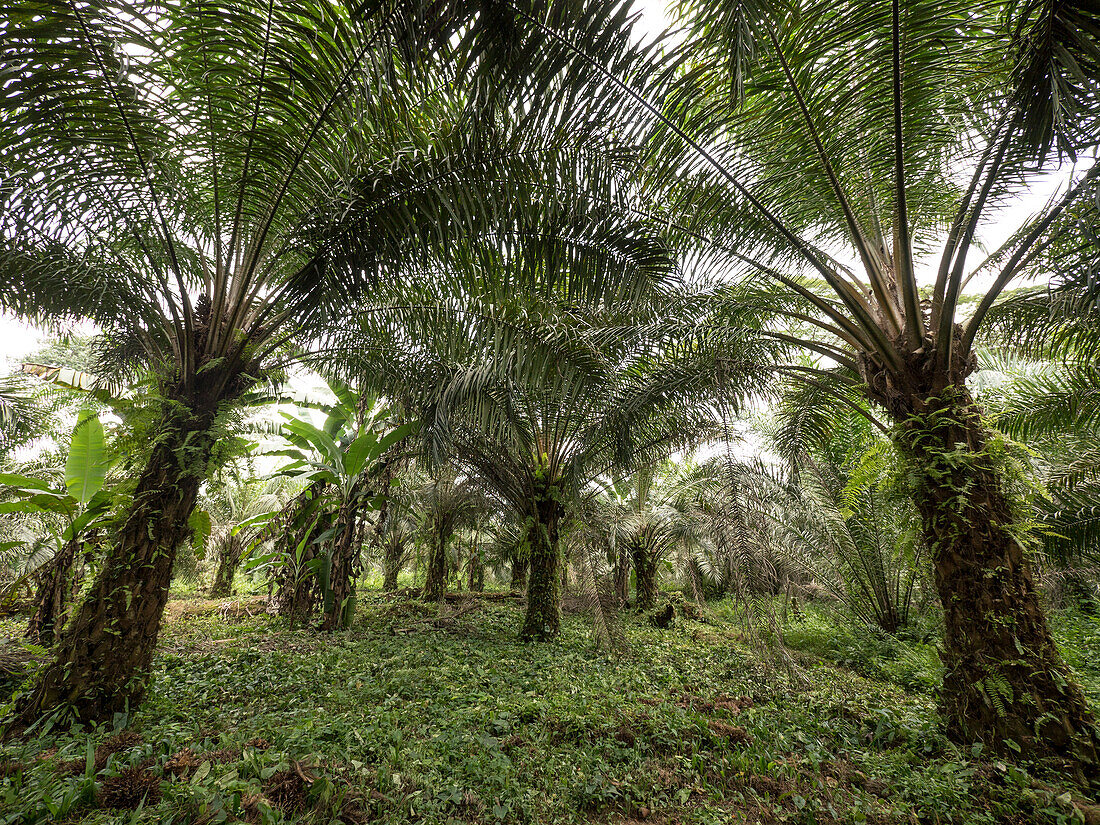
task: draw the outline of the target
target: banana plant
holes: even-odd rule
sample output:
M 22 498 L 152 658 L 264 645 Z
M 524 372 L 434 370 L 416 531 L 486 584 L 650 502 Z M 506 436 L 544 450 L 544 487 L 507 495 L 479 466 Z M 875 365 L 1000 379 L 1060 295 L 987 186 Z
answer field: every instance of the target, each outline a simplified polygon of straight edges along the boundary
M 83 409 L 71 438 L 65 466 L 64 488 L 54 487 L 42 480 L 21 474 L 0 474 L 0 480 L 11 500 L 0 503 L 0 514 L 55 517 L 65 526 L 49 537 L 55 547 L 51 558 L 43 565 L 27 570 L 10 585 L 0 598 L 0 605 L 11 601 L 31 576 L 38 579 L 34 610 L 27 636 L 41 643 L 52 643 L 55 632 L 62 623 L 80 582 L 73 572 L 78 551 L 93 532 L 106 526 L 114 499 L 111 493 L 104 489 L 110 464 L 103 425 L 94 411 Z M 26 542 L 16 540 L 0 544 L 0 550 L 13 550 Z
M 354 581 L 367 513 L 377 509 L 385 494 L 377 478 L 382 458 L 413 431 L 410 424 L 394 425 L 395 410 L 370 394 L 361 396 L 345 384 L 334 382 L 329 384 L 338 401 L 323 408 L 327 417 L 320 428 L 307 419 L 284 412 L 280 435 L 289 445 L 272 453 L 292 460 L 280 472 L 303 481 L 309 494 L 301 503 L 309 513 L 296 532 L 293 545 L 277 549 L 268 560 L 279 558 L 291 574 L 283 574 L 293 593 L 299 592 L 303 576 L 312 576 L 322 599 L 324 617 L 322 628 L 328 630 L 347 626 L 355 612 Z M 288 601 L 298 610 L 302 600 L 292 596 Z

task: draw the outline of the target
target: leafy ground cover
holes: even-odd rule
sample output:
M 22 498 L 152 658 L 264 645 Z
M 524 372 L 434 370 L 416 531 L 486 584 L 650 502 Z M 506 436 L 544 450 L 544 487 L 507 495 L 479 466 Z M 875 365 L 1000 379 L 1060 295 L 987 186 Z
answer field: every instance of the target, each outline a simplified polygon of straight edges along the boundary
M 626 653 L 602 654 L 592 644 L 588 617 L 569 615 L 560 640 L 546 644 L 518 643 L 519 607 L 503 600 L 429 607 L 415 601 L 391 602 L 377 594 L 363 598 L 355 625 L 331 636 L 288 626 L 264 614 L 256 602 L 173 601 L 156 660 L 156 677 L 142 708 L 110 729 L 46 732 L 0 746 L 0 823 L 31 822 L 446 822 L 859 823 L 1065 823 L 1095 821 L 1098 811 L 1048 772 L 1026 770 L 980 753 L 961 752 L 938 734 L 934 709 L 934 647 L 918 642 L 859 641 L 818 612 L 805 612 L 784 630 L 800 664 L 795 670 L 769 665 L 738 629 L 732 605 L 717 605 L 703 623 L 680 618 L 667 631 L 628 619 Z M 1096 700 L 1100 686 L 1100 633 L 1094 620 L 1068 615 L 1055 622 L 1069 659 Z

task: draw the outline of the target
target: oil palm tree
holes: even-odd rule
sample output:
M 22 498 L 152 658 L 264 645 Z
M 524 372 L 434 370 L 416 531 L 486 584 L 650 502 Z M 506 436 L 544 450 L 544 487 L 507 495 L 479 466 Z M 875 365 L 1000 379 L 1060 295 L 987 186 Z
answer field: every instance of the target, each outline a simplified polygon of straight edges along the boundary
M 250 529 L 258 517 L 277 510 L 297 491 L 292 481 L 284 476 L 274 476 L 267 478 L 243 477 L 224 470 L 215 476 L 199 503 L 211 520 L 211 528 L 205 539 L 204 550 L 206 554 L 213 554 L 216 560 L 215 572 L 209 591 L 210 598 L 223 598 L 231 595 L 237 570 L 241 562 L 244 550 L 250 540 Z
M 901 465 L 891 443 L 869 419 L 834 401 L 817 404 L 818 418 L 829 421 L 826 427 L 807 426 L 807 387 L 795 386 L 776 408 L 776 420 L 768 427 L 774 448 L 788 460 L 795 482 L 776 494 L 784 498 L 772 512 L 778 552 L 791 573 L 805 577 L 832 596 L 856 622 L 893 634 L 909 624 L 911 615 L 921 603 L 928 566 L 928 555 L 916 513 L 902 483 Z
M 655 126 L 652 167 L 664 179 L 654 185 L 669 221 L 714 269 L 748 276 L 759 287 L 757 300 L 780 318 L 771 334 L 821 356 L 818 365 L 791 364 L 790 371 L 885 409 L 899 451 L 913 467 L 914 495 L 945 615 L 945 678 L 940 700 L 948 731 L 957 740 L 1069 759 L 1079 768 L 1078 777 L 1100 782 L 1100 736 L 1086 701 L 1061 660 L 1034 588 L 996 441 L 965 384 L 975 367 L 974 344 L 1004 288 L 1019 278 L 1049 271 L 1038 265 L 1058 235 L 1072 228 L 1074 209 L 1095 191 L 1100 165 L 1063 168 L 1067 181 L 1062 191 L 991 254 L 978 257 L 981 230 L 1042 171 L 1093 150 L 1099 138 L 1095 95 L 1100 29 L 1088 3 L 901 1 L 877 3 L 753 2 L 683 4 L 687 30 L 667 72 L 651 71 L 649 86 L 616 72 L 594 44 L 572 41 L 604 86 L 611 83 Z M 961 299 L 969 288 L 977 298 L 970 307 Z
M 508 24 L 509 7 L 399 3 L 264 3 L 247 0 L 195 0 L 155 7 L 127 2 L 51 3 L 18 3 L 6 9 L 0 53 L 7 71 L 0 120 L 0 301 L 7 308 L 38 319 L 89 317 L 106 330 L 111 359 L 126 371 L 147 370 L 155 377 L 157 406 L 145 439 L 149 449 L 129 512 L 90 595 L 19 711 L 25 723 L 63 705 L 83 719 L 102 719 L 139 700 L 163 611 L 175 547 L 182 541 L 202 481 L 219 459 L 219 437 L 232 423 L 232 405 L 257 382 L 272 377 L 327 313 L 342 313 L 357 280 L 395 277 L 414 252 L 443 251 L 450 236 L 489 226 L 496 206 L 483 193 L 470 196 L 472 177 L 489 178 L 484 154 L 469 166 L 431 145 L 461 136 L 471 145 L 480 110 L 506 82 L 486 83 L 480 64 L 533 72 L 545 50 L 516 48 L 525 31 Z M 580 27 L 600 25 L 604 18 L 586 12 L 573 21 Z M 340 233 L 348 212 L 355 212 L 355 233 Z M 456 52 L 456 63 L 442 69 L 438 55 Z
M 441 601 L 446 594 L 448 574 L 458 567 L 451 563 L 448 551 L 450 541 L 460 527 L 472 524 L 490 505 L 479 486 L 470 479 L 462 477 L 452 467 L 445 465 L 433 469 L 431 478 L 417 491 L 415 507 L 420 519 L 420 530 L 428 550 L 428 560 L 422 596 L 426 601 Z
M 424 427 L 430 436 L 439 438 L 455 461 L 469 468 L 507 507 L 520 523 L 517 555 L 527 560 L 527 609 L 520 637 L 539 640 L 557 635 L 560 626 L 561 536 L 565 519 L 597 478 L 653 463 L 713 432 L 714 414 L 704 401 L 715 388 L 682 381 L 676 359 L 694 346 L 652 339 L 650 324 L 609 324 L 608 317 L 587 317 L 576 311 L 548 325 L 542 335 L 551 340 L 572 336 L 589 341 L 582 358 L 573 352 L 549 361 L 533 357 L 507 371 L 481 360 L 457 364 L 436 385 Z M 740 394 L 762 381 L 760 365 L 773 353 L 746 346 L 726 376 Z
M 597 494 L 595 507 L 591 515 L 594 524 L 587 524 L 584 528 L 609 534 L 603 540 L 611 558 L 616 595 L 620 603 L 625 602 L 630 568 L 635 572 L 635 606 L 646 611 L 657 603 L 660 567 L 681 549 L 694 542 L 698 519 L 694 511 L 700 497 L 709 491 L 711 479 L 697 473 L 692 465 L 666 461 L 654 466 L 643 466 L 621 481 L 606 487 Z

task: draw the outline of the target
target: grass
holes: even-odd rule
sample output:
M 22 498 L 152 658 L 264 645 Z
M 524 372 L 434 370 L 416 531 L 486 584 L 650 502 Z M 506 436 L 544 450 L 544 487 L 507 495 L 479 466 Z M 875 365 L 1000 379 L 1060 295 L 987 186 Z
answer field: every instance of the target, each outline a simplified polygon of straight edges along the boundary
M 154 680 L 142 708 L 116 725 L 139 735 L 118 737 L 112 729 L 51 732 L 0 746 L 0 823 L 69 822 L 382 822 L 577 823 L 639 821 L 663 823 L 982 822 L 1075 823 L 1073 798 L 1049 774 L 1038 787 L 1028 770 L 957 749 L 938 733 L 929 676 L 934 670 L 930 644 L 881 641 L 869 652 L 824 613 L 808 613 L 784 632 L 804 663 L 796 674 L 769 668 L 732 621 L 732 608 L 717 605 L 708 624 L 679 620 L 669 631 L 627 621 L 628 652 L 609 656 L 593 648 L 588 618 L 567 615 L 560 641 L 523 645 L 514 639 L 521 615 L 513 603 L 483 602 L 451 619 L 418 602 L 390 603 L 377 593 L 364 596 L 353 628 L 328 636 L 211 602 L 175 602 L 160 643 Z M 1094 699 L 1100 680 L 1100 631 L 1079 617 L 1064 617 L 1054 625 Z

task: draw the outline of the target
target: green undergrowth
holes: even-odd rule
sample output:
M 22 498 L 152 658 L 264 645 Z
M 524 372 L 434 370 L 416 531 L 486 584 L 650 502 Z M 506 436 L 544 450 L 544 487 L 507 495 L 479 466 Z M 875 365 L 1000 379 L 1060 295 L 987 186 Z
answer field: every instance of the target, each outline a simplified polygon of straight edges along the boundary
M 894 684 L 910 692 L 933 693 L 942 681 L 942 669 L 936 637 L 939 630 L 918 623 L 895 634 L 888 634 L 876 628 L 856 626 L 816 606 L 806 606 L 796 615 L 789 615 L 784 625 L 783 639 L 788 646 L 805 654 L 809 659 L 834 664 L 868 677 Z
M 642 618 L 626 620 L 627 652 L 609 656 L 592 647 L 590 618 L 568 615 L 559 641 L 523 645 L 515 639 L 522 615 L 511 601 L 437 607 L 367 595 L 352 629 L 327 636 L 248 610 L 173 611 L 161 637 L 154 681 L 142 708 L 113 728 L 45 734 L 0 746 L 0 822 L 214 822 L 547 823 L 555 822 L 756 823 L 1068 823 L 1079 821 L 1072 794 L 1053 777 L 956 749 L 938 732 L 933 692 L 922 688 L 928 654 L 916 647 L 918 665 L 848 667 L 822 642 L 828 617 L 804 618 L 799 667 L 792 670 L 756 650 L 722 605 L 712 610 L 707 624 L 679 619 L 668 631 L 649 627 Z M 1100 656 L 1096 629 L 1078 634 L 1090 648 L 1074 649 L 1077 663 Z

